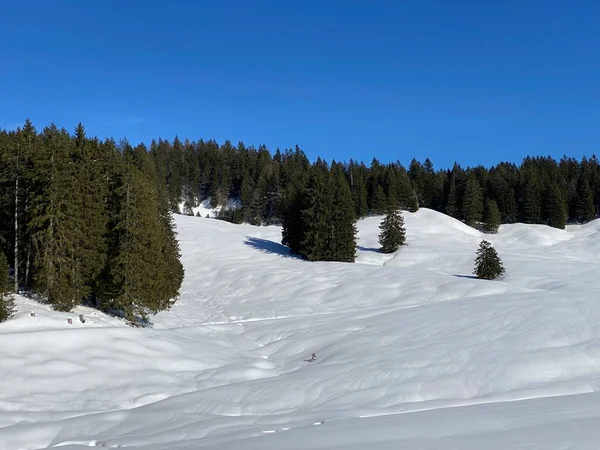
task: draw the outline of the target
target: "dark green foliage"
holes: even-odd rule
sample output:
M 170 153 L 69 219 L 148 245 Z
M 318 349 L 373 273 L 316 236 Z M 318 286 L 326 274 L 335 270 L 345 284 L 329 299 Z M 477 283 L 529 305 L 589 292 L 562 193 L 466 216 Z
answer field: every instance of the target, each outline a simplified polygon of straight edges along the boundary
M 354 262 L 356 255 L 356 232 L 354 206 L 350 189 L 342 171 L 339 170 L 333 174 L 333 199 L 329 217 L 331 229 L 330 234 L 330 241 L 328 242 L 329 252 L 328 259 L 333 261 L 350 262 Z
M 379 241 L 382 253 L 392 253 L 398 250 L 399 247 L 405 243 L 405 232 L 404 221 L 400 209 L 392 205 L 390 205 L 386 214 L 379 227 L 381 231 L 379 235 Z
M 383 188 L 381 185 L 377 185 L 374 192 L 373 197 L 372 203 L 371 210 L 373 214 L 379 215 L 384 213 L 386 209 L 388 201 Z
M 157 170 L 154 161 L 143 146 L 132 148 L 125 140 L 117 147 L 112 140 L 103 141 L 87 137 L 83 126 L 79 123 L 73 135 L 53 125 L 38 133 L 27 120 L 24 127 L 11 134 L 0 132 L 0 242 L 9 264 L 14 264 L 21 289 L 41 295 L 56 309 L 67 311 L 84 301 L 101 302 L 106 308 L 120 308 L 131 319 L 167 308 L 176 296 L 183 277 L 171 214 L 172 204 L 182 198 L 176 184 L 183 186 L 182 178 L 169 173 L 164 166 Z M 183 156 L 186 144 L 153 143 L 156 159 L 167 161 L 173 148 Z M 174 187 L 167 186 L 166 180 L 172 181 Z
M 482 218 L 483 208 L 483 198 L 481 188 L 475 174 L 471 174 L 467 180 L 462 203 L 462 211 L 466 224 L 470 226 L 476 226 L 478 222 L 480 222 Z
M 332 198 L 330 192 L 330 183 L 329 174 L 318 166 L 314 166 L 311 170 L 309 180 L 306 189 L 302 194 L 301 211 L 301 226 L 302 238 L 300 245 L 299 253 L 311 261 L 329 260 L 330 249 L 329 245 L 330 235 L 330 202 Z
M 596 218 L 593 194 L 587 177 L 583 176 L 578 179 L 576 194 L 577 199 L 576 202 L 576 218 L 579 223 L 586 223 Z
M 0 322 L 6 321 L 12 317 L 14 306 L 13 300 L 9 293 L 10 288 L 9 271 L 8 263 L 6 257 L 3 252 L 0 251 Z
M 448 190 L 448 195 L 446 207 L 446 214 L 452 217 L 457 218 L 460 210 L 458 202 L 458 196 L 456 178 L 454 171 L 453 171 L 450 176 Z
M 563 200 L 561 192 L 559 188 L 556 184 L 553 184 L 549 190 L 547 198 L 546 212 L 548 219 L 548 225 L 555 228 L 564 229 L 566 225 L 567 217 L 567 212 L 565 204 Z
M 504 267 L 496 251 L 488 241 L 482 240 L 478 249 L 475 261 L 475 268 L 474 273 L 478 278 L 490 280 L 495 279 L 504 274 Z
M 533 224 L 542 222 L 542 199 L 540 187 L 538 182 L 534 180 L 529 180 L 524 188 L 523 195 L 523 222 Z
M 501 222 L 501 218 L 499 209 L 496 200 L 493 199 L 486 201 L 485 210 L 483 225 L 483 231 L 490 234 L 497 233 Z

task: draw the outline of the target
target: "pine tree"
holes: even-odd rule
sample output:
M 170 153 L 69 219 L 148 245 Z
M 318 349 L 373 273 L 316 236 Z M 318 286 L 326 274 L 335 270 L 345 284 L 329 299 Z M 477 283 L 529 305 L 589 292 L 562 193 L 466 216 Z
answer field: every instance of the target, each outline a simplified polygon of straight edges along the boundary
M 483 210 L 483 198 L 480 186 L 476 177 L 473 173 L 467 180 L 462 205 L 463 203 L 463 214 L 465 219 L 465 223 L 470 226 L 474 226 L 481 221 Z
M 497 233 L 501 222 L 501 218 L 499 209 L 496 200 L 492 199 L 493 200 L 487 200 L 486 202 L 483 226 L 483 231 L 490 234 Z
M 399 247 L 405 243 L 405 232 L 404 221 L 400 209 L 394 205 L 390 205 L 386 214 L 379 227 L 381 231 L 379 235 L 379 241 L 382 253 L 392 253 L 398 250 Z
M 504 267 L 496 251 L 488 241 L 482 240 L 479 247 L 475 261 L 475 268 L 474 273 L 478 278 L 492 280 L 504 274 Z
M 12 298 L 9 294 L 10 285 L 9 274 L 9 266 L 6 257 L 3 252 L 0 251 L 0 323 L 11 318 L 14 310 L 14 304 Z
M 567 210 L 557 183 L 553 183 L 550 187 L 547 199 L 546 213 L 548 218 L 548 225 L 555 228 L 564 229 L 566 225 L 567 217 Z

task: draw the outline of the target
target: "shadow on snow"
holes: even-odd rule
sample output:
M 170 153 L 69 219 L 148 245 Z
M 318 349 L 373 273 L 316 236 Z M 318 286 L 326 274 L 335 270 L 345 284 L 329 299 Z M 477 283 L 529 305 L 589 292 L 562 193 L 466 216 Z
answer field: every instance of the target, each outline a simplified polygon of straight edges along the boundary
M 275 254 L 283 257 L 295 259 L 302 259 L 301 256 L 295 254 L 287 247 L 279 243 L 272 241 L 264 239 L 253 237 L 247 237 L 247 240 L 245 241 L 245 245 L 265 253 Z

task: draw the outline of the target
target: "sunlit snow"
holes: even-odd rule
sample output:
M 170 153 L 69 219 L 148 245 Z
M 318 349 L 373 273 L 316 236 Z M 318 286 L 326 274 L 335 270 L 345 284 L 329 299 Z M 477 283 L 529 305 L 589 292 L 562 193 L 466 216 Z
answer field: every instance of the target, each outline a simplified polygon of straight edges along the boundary
M 54 312 L 33 300 L 19 297 L 16 318 L 0 325 L 0 449 L 127 447 L 150 449 L 288 450 L 311 449 L 368 450 L 600 449 L 600 220 L 563 231 L 539 225 L 503 225 L 498 235 L 484 235 L 449 217 L 425 209 L 405 215 L 408 244 L 390 256 L 377 252 L 378 217 L 359 220 L 359 247 L 357 263 L 311 263 L 295 258 L 280 244 L 281 228 L 237 225 L 202 217 L 176 216 L 186 274 L 180 299 L 170 311 L 156 315 L 153 328 L 131 329 L 120 320 L 82 306 L 70 314 Z M 482 237 L 493 243 L 504 263 L 507 274 L 498 281 L 472 279 L 474 254 Z

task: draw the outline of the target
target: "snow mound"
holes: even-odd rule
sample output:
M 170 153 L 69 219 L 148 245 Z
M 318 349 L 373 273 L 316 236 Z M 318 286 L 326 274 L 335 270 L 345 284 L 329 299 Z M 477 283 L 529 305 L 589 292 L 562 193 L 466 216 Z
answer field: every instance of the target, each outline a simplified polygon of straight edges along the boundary
M 258 227 L 177 215 L 176 219 L 186 273 L 181 297 L 171 310 L 153 317 L 154 328 L 130 329 L 119 319 L 80 307 L 71 314 L 55 312 L 29 299 L 17 297 L 17 319 L 0 325 L 0 449 L 115 447 L 133 446 L 146 449 L 395 449 L 596 449 L 600 438 L 600 325 L 598 245 L 599 221 L 562 230 L 519 224 L 502 226 L 498 235 L 486 235 L 442 214 L 423 209 L 405 215 L 408 244 L 389 256 L 378 252 L 379 216 L 360 220 L 357 264 L 305 262 L 280 244 L 281 230 L 276 226 Z M 476 247 L 484 237 L 496 246 L 508 272 L 500 281 L 484 281 L 471 278 Z

